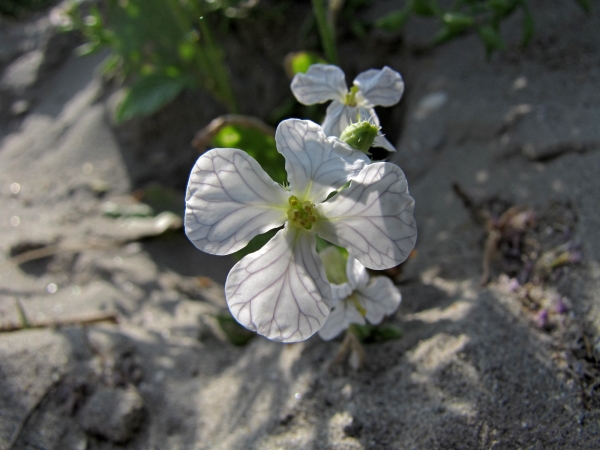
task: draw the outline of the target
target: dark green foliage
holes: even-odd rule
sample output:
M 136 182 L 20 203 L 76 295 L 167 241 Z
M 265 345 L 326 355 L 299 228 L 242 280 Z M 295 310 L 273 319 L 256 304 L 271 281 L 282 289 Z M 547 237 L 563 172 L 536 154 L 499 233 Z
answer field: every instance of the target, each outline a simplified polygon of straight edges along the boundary
M 257 335 L 253 332 L 248 330 L 242 326 L 229 314 L 225 313 L 216 316 L 219 326 L 227 338 L 233 345 L 240 346 L 246 345 L 250 340 Z
M 194 85 L 188 77 L 182 76 L 171 77 L 167 75 L 158 73 L 152 73 L 152 74 L 140 77 L 136 83 L 130 88 L 124 100 L 120 105 L 117 111 L 117 121 L 124 121 L 139 116 L 146 116 L 158 111 L 161 107 L 175 99 L 185 87 Z
M 224 53 L 215 43 L 209 22 L 218 22 L 220 15 L 213 19 L 210 15 L 214 11 L 203 2 L 171 0 L 108 0 L 101 9 L 72 3 L 69 13 L 73 28 L 83 33 L 88 42 L 79 50 L 83 54 L 91 53 L 103 47 L 110 47 L 114 52 L 106 70 L 123 75 L 131 87 L 119 110 L 118 119 L 125 120 L 135 116 L 152 114 L 172 100 L 185 88 L 197 89 L 202 88 L 207 89 L 233 112 L 237 109 L 229 81 L 229 75 L 224 63 Z
M 379 28 L 389 32 L 394 32 L 400 30 L 404 25 L 408 19 L 411 13 L 410 9 L 403 9 L 394 11 L 378 19 L 375 24 Z
M 274 137 L 266 134 L 262 131 L 255 128 L 247 127 L 240 125 L 227 125 L 220 129 L 211 142 L 212 146 L 216 148 L 235 148 L 243 150 L 256 160 L 273 180 L 280 184 L 286 183 L 287 178 L 287 174 L 285 170 L 285 161 L 283 157 L 277 150 Z
M 581 7 L 586 13 L 590 14 L 591 12 L 591 0 L 577 0 Z
M 57 0 L 0 0 L 0 15 L 8 17 L 17 18 L 24 17 L 27 13 L 42 9 L 57 3 Z
M 361 342 L 380 342 L 399 339 L 402 337 L 402 331 L 396 325 L 374 325 L 366 323 L 368 324 L 362 325 L 352 324 L 349 329 L 353 333 L 354 333 Z
M 521 45 L 526 46 L 531 40 L 535 30 L 533 16 L 529 7 L 529 0 L 456 0 L 448 10 L 442 10 L 435 0 L 406 0 L 403 8 L 391 12 L 376 20 L 374 24 L 379 28 L 389 32 L 396 32 L 401 30 L 411 14 L 430 17 L 439 22 L 439 30 L 431 41 L 431 45 L 438 45 L 451 40 L 467 32 L 474 31 L 479 35 L 484 46 L 488 57 L 494 52 L 506 48 L 500 32 L 500 24 L 507 18 L 519 10 L 523 16 Z M 576 0 L 585 12 L 591 13 L 591 0 Z

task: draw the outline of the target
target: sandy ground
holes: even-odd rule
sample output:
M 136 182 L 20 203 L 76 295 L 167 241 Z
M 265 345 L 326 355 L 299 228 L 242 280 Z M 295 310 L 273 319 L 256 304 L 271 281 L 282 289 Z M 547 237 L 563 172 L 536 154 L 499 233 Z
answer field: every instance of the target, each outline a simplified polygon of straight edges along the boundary
M 519 50 L 519 17 L 505 24 L 509 48 L 486 62 L 479 40 L 473 35 L 426 53 L 418 50 L 428 35 L 427 22 L 412 21 L 401 41 L 382 33 L 363 45 L 342 44 L 341 53 L 355 71 L 387 64 L 403 73 L 408 88 L 401 105 L 381 114 L 383 125 L 400 149 L 391 159 L 405 170 L 415 202 L 419 236 L 416 255 L 392 273 L 404 296 L 399 313 L 387 320 L 404 330 L 401 340 L 365 344 L 366 362 L 359 372 L 346 364 L 331 366 L 341 341 L 323 342 L 317 337 L 295 345 L 282 345 L 257 337 L 241 348 L 228 343 L 215 318 L 224 308 L 222 284 L 233 260 L 200 254 L 183 236 L 176 216 L 111 218 L 105 215 L 108 200 L 127 208 L 131 192 L 153 179 L 181 191 L 196 154 L 189 144 L 194 131 L 222 112 L 209 98 L 185 95 L 158 116 L 118 126 L 111 120 L 118 94 L 99 77 L 97 68 L 106 54 L 81 59 L 70 54 L 77 40 L 54 32 L 44 13 L 17 24 L 0 24 L 0 234 L 0 324 L 4 329 L 21 324 L 20 307 L 31 324 L 55 324 L 75 319 L 79 324 L 0 332 L 0 449 L 429 449 L 600 448 L 600 303 L 600 213 L 597 206 L 600 190 L 600 15 L 587 18 L 574 2 L 554 0 L 534 10 L 538 30 L 529 48 Z M 250 112 L 263 115 L 280 100 L 274 94 Z M 489 262 L 490 282 L 480 287 L 485 253 Z M 279 73 L 269 65 L 265 82 Z M 261 86 L 249 94 L 260 98 Z M 282 61 L 275 50 L 267 55 Z M 351 60 L 358 50 L 364 58 Z

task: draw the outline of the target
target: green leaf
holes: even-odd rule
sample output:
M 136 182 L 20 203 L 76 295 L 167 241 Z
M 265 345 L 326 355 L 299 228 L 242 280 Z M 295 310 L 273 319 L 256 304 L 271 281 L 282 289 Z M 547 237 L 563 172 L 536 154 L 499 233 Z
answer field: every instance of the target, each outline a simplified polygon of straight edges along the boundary
M 162 74 L 154 73 L 143 77 L 132 86 L 128 91 L 123 101 L 120 105 L 117 111 L 117 121 L 121 121 L 128 120 L 134 117 L 142 116 L 146 116 L 154 113 L 162 107 L 176 98 L 184 88 L 190 85 L 189 78 L 185 77 L 169 77 Z
M 220 328 L 225 334 L 227 338 L 233 345 L 240 346 L 246 345 L 250 340 L 256 336 L 256 334 L 243 327 L 230 315 L 224 313 L 216 316 Z
M 362 342 L 370 338 L 372 333 L 375 328 L 375 326 L 368 323 L 364 324 L 366 325 L 350 324 L 349 331 L 355 334 L 359 341 Z
M 522 47 L 526 47 L 529 43 L 533 37 L 535 28 L 534 21 L 533 17 L 530 11 L 526 7 L 523 11 L 524 14 L 523 19 L 523 30 L 521 44 Z
M 356 335 L 360 342 L 380 342 L 402 338 L 402 332 L 396 325 L 374 325 L 367 323 L 365 325 L 351 324 L 349 330 Z
M 113 53 L 102 63 L 101 70 L 102 74 L 108 76 L 113 76 L 115 73 L 118 67 L 121 62 L 121 58 L 117 53 Z
M 462 34 L 469 28 L 474 25 L 475 22 L 473 17 L 465 14 L 457 13 L 445 13 L 442 17 L 442 21 L 444 25 L 442 29 L 437 33 L 432 42 L 433 45 L 438 45 L 448 41 Z
M 397 10 L 387 14 L 378 19 L 375 23 L 375 26 L 385 31 L 392 32 L 399 31 L 403 27 L 407 20 L 410 14 L 410 9 L 404 9 L 402 10 Z
M 491 10 L 495 12 L 497 16 L 502 17 L 508 15 L 515 7 L 517 2 L 513 0 L 488 0 L 487 4 Z
M 283 157 L 277 150 L 274 137 L 258 129 L 235 124 L 224 126 L 215 136 L 210 143 L 216 148 L 237 148 L 243 150 L 259 162 L 262 167 L 271 177 L 277 183 L 282 184 L 286 182 L 287 176 L 285 169 L 285 161 Z
M 375 341 L 384 341 L 400 339 L 402 337 L 402 333 L 401 329 L 394 325 L 381 325 L 375 327 L 371 334 L 371 338 Z
M 412 11 L 416 14 L 422 16 L 434 16 L 439 14 L 440 10 L 436 0 L 412 0 L 411 5 Z
M 581 7 L 587 14 L 591 14 L 591 1 L 589 0 L 577 0 L 577 1 Z
M 442 19 L 444 23 L 452 32 L 457 33 L 461 33 L 468 29 L 469 27 L 473 26 L 475 22 L 474 17 L 467 14 L 448 12 L 443 15 Z
M 477 31 L 484 44 L 486 48 L 486 53 L 488 57 L 496 50 L 500 50 L 505 48 L 505 45 L 498 31 L 493 27 L 489 25 L 483 25 L 485 26 L 478 27 Z

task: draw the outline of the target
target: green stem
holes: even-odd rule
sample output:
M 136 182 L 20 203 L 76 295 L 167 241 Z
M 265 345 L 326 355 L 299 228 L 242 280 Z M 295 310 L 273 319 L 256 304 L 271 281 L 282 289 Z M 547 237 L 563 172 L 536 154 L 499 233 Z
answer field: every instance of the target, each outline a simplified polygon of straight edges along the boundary
M 231 112 L 235 113 L 239 112 L 237 106 L 229 80 L 229 77 L 220 51 L 215 44 L 209 28 L 202 19 L 200 22 L 200 30 L 206 44 L 207 54 L 215 72 L 215 79 L 217 90 L 225 103 L 226 103 Z
M 228 108 L 232 112 L 237 112 L 237 106 L 231 89 L 227 72 L 222 59 L 210 33 L 208 26 L 200 19 L 200 27 L 201 39 L 198 44 L 198 50 L 195 54 L 194 62 L 200 74 L 201 82 L 215 94 Z M 169 0 L 169 4 L 171 11 L 175 18 L 183 35 L 189 32 L 192 28 L 191 22 L 181 13 L 179 3 L 175 0 Z
M 312 0 L 314 14 L 316 18 L 322 45 L 327 60 L 333 64 L 339 65 L 335 42 L 335 33 L 333 21 L 328 20 L 325 3 L 323 2 L 326 0 Z

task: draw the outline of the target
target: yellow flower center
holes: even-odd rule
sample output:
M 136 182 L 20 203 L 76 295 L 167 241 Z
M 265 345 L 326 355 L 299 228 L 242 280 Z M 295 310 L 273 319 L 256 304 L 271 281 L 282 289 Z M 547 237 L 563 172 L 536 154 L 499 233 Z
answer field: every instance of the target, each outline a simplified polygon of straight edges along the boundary
M 354 305 L 357 310 L 363 317 L 366 316 L 367 311 L 366 310 L 361 304 L 355 294 L 353 292 L 347 299 L 347 301 L 349 301 Z
M 313 225 L 317 220 L 318 214 L 314 204 L 308 201 L 301 202 L 294 196 L 290 196 L 289 201 L 290 207 L 287 212 L 287 215 L 290 222 L 307 230 L 311 229 Z
M 346 95 L 345 102 L 346 105 L 352 107 L 356 107 L 356 101 L 355 96 L 359 89 L 357 86 L 352 86 L 350 90 Z

